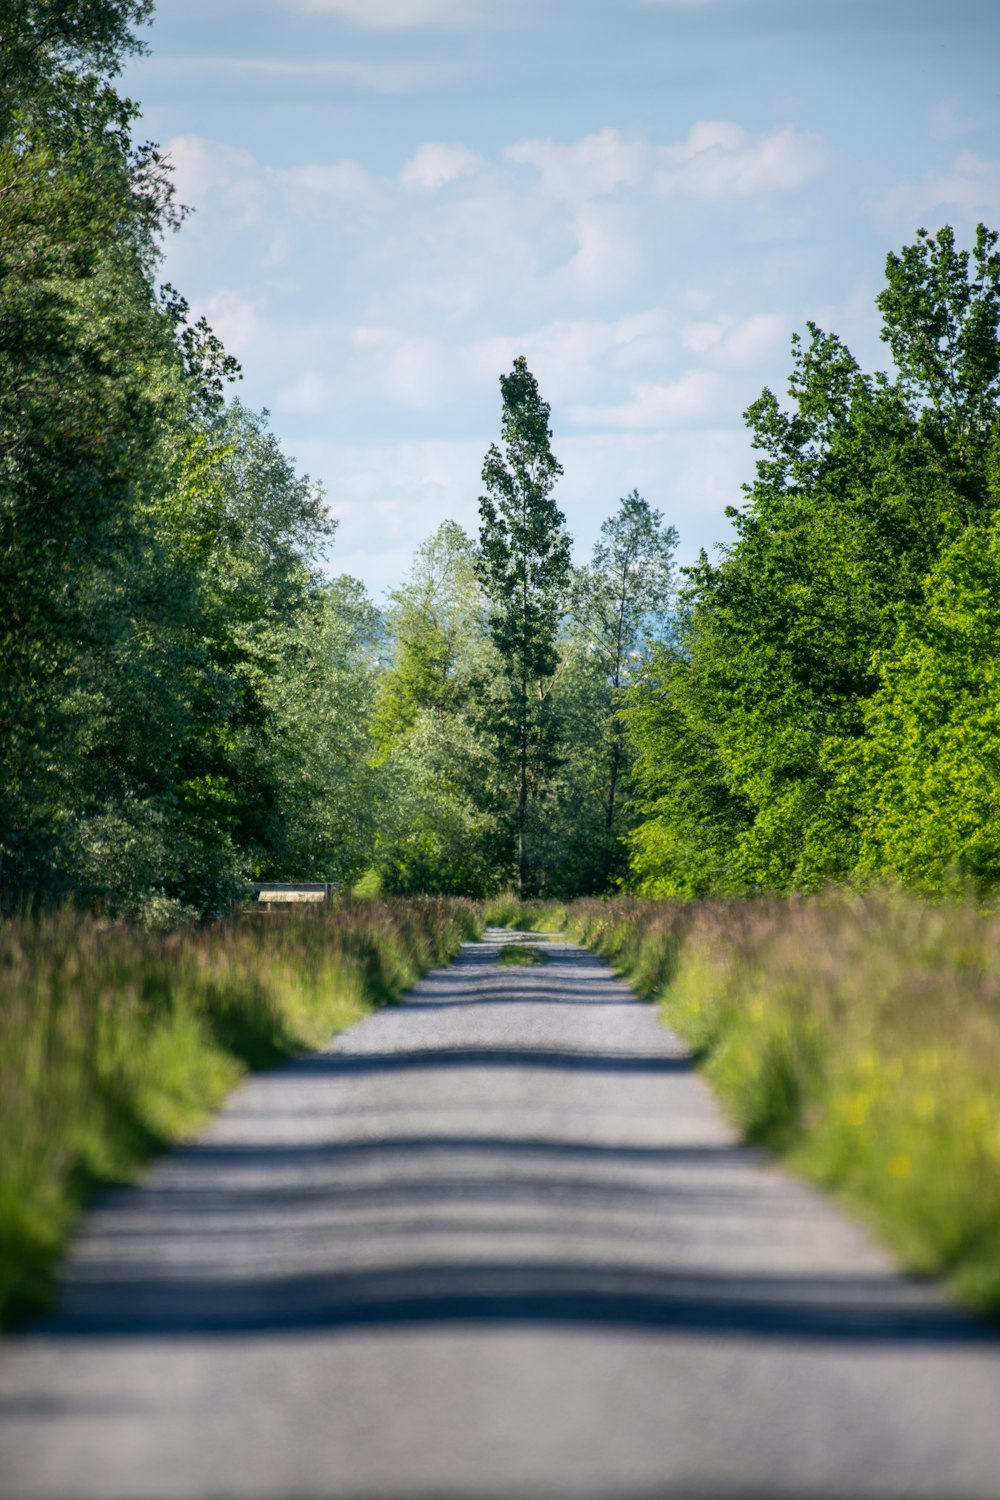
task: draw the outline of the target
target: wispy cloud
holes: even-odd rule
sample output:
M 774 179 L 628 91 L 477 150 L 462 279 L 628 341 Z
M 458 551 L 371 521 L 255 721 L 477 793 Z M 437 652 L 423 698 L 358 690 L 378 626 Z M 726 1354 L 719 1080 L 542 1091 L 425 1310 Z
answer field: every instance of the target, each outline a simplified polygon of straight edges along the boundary
M 791 323 L 785 315 L 758 313 L 745 317 L 735 317 L 726 313 L 713 320 L 690 323 L 682 330 L 682 341 L 689 350 L 704 355 L 709 362 L 721 368 L 733 370 L 752 368 L 787 342 Z
M 661 167 L 656 179 L 659 189 L 666 193 L 685 193 L 704 198 L 740 197 L 798 188 L 828 169 L 832 153 L 820 137 L 787 125 L 762 134 L 753 134 L 731 121 L 702 121 L 693 126 L 686 141 L 660 149 Z
M 407 29 L 425 27 L 449 27 L 481 22 L 489 18 L 492 7 L 488 0 L 284 0 L 293 9 L 334 16 L 360 27 L 373 30 Z
M 252 79 L 261 84 L 267 80 L 293 82 L 342 83 L 377 95 L 394 96 L 437 88 L 456 75 L 458 70 L 441 61 L 416 61 L 370 60 L 317 57 L 313 58 L 218 55 L 214 56 L 154 56 L 142 62 L 143 78 L 166 83 L 188 83 L 193 79 Z
M 961 137 L 980 133 L 994 124 L 997 118 L 996 111 L 971 111 L 961 100 L 945 99 L 938 102 L 931 111 L 930 120 L 931 135 L 940 140 L 954 140 Z
M 428 142 L 421 145 L 404 167 L 400 179 L 404 187 L 434 191 L 452 182 L 474 170 L 482 159 L 475 153 L 463 147 L 433 142 Z
M 563 145 L 547 140 L 526 140 L 508 148 L 505 154 L 513 162 L 534 167 L 539 173 L 541 192 L 558 200 L 575 203 L 610 193 L 619 188 L 638 184 L 643 177 L 650 149 L 642 143 L 627 140 L 615 129 L 606 129 L 573 144 Z
M 983 217 L 991 224 L 997 219 L 997 206 L 1000 201 L 1000 162 L 987 160 L 970 152 L 962 152 L 947 167 L 928 171 L 918 179 L 900 182 L 889 191 L 872 200 L 870 207 L 873 218 L 879 226 L 890 232 L 911 234 L 919 223 L 934 229 L 944 219 L 960 219 L 964 225 Z
M 676 425 L 685 426 L 711 421 L 716 422 L 726 413 L 720 411 L 724 380 L 716 372 L 692 368 L 675 381 L 641 383 L 636 386 L 630 399 L 620 404 L 578 410 L 575 414 L 577 421 L 586 421 L 605 427 L 644 430 L 655 430 Z

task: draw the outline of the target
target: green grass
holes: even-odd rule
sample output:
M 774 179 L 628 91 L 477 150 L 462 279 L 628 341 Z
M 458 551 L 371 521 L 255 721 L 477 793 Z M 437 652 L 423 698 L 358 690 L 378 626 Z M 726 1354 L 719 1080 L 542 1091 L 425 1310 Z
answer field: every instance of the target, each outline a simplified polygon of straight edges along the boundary
M 573 903 L 563 914 L 567 934 L 605 955 L 688 1041 L 744 1138 L 768 1145 L 797 1171 L 839 1194 L 915 1272 L 944 1278 L 961 1299 L 985 1312 L 1000 1313 L 1000 919 L 969 904 L 932 905 L 896 894 L 689 904 L 627 898 Z M 512 912 L 511 925 L 524 926 L 524 919 Z
M 547 962 L 544 954 L 537 946 L 518 943 L 511 943 L 503 946 L 500 950 L 498 957 L 498 963 L 503 966 L 524 967 L 534 966 Z
M 51 1293 L 53 1271 L 83 1205 L 98 1185 L 133 1178 L 152 1151 L 192 1133 L 249 1069 L 272 1065 L 326 1040 L 374 1007 L 399 998 L 427 968 L 446 960 L 481 927 L 480 910 L 468 901 L 424 900 L 350 900 L 329 908 L 292 910 L 272 915 L 248 914 L 215 925 L 159 935 L 65 911 L 53 916 L 7 921 L 0 929 L 0 1089 L 5 1119 L 0 1141 L 0 1321 L 44 1304 Z
M 562 930 L 568 908 L 565 903 L 550 901 L 519 902 L 515 895 L 508 893 L 490 899 L 484 904 L 483 917 L 486 925 L 512 928 L 529 932 L 556 932 Z

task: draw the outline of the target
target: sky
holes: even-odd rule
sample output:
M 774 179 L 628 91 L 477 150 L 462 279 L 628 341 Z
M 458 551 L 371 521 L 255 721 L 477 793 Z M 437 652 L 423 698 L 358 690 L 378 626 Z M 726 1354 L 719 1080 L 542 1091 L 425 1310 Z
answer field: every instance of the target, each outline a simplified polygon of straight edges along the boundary
M 417 545 L 448 518 L 476 534 L 483 454 L 500 433 L 500 376 L 523 353 L 551 410 L 554 451 L 565 469 L 556 492 L 582 563 L 619 498 L 635 488 L 679 530 L 681 563 L 727 540 L 726 505 L 739 504 L 755 463 L 742 414 L 766 384 L 785 397 L 791 334 L 811 320 L 842 337 L 866 369 L 888 367 L 875 306 L 887 253 L 948 222 L 967 245 L 979 220 L 1000 229 L 1000 0 L 160 0 L 146 55 L 128 64 L 124 87 L 143 107 L 142 132 L 168 152 L 179 199 L 194 211 L 166 245 L 162 273 L 210 323 L 244 368 L 240 398 L 269 417 L 285 451 L 325 489 L 339 528 L 328 568 L 360 577 L 377 598 L 404 578 Z

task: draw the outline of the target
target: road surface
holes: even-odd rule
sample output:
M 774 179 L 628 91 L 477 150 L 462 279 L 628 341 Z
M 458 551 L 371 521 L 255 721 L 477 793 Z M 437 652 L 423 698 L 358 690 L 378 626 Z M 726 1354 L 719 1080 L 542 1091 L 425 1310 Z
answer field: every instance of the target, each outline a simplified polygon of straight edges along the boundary
M 736 1141 L 678 1041 L 595 956 L 544 938 L 550 961 L 531 970 L 497 966 L 497 947 L 511 935 L 493 932 L 421 983 L 406 1003 L 371 1016 L 320 1053 L 248 1081 L 199 1140 L 160 1159 L 142 1185 L 110 1193 L 93 1212 L 67 1266 L 61 1309 L 0 1351 L 0 1494 L 7 1500 L 363 1500 L 652 1500 L 656 1497 L 824 1500 L 900 1496 L 955 1500 L 1000 1496 L 1000 1354 L 996 1340 L 925 1287 L 904 1278 L 840 1210 Z

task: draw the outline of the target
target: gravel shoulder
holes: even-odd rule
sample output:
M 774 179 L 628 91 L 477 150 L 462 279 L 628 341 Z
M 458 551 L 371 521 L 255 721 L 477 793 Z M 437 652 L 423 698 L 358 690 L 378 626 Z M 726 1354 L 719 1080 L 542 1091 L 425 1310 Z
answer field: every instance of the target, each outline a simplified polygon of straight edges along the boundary
M 907 1278 L 834 1205 L 737 1142 L 679 1041 L 601 960 L 559 940 L 490 931 L 448 968 L 431 972 L 405 1002 L 370 1017 L 322 1051 L 245 1083 L 202 1137 L 159 1161 L 141 1185 L 112 1192 L 94 1209 L 66 1266 L 60 1309 L 0 1350 L 0 1495 L 6 1500 L 301 1500 L 316 1497 L 650 1500 L 654 1497 L 994 1500 L 1000 1495 L 1000 1343 L 924 1285 Z M 514 939 L 544 945 L 547 962 L 529 969 L 498 966 L 499 946 Z

